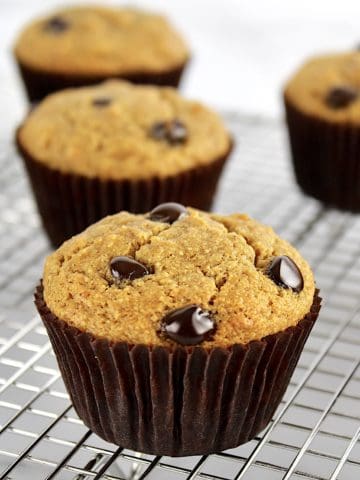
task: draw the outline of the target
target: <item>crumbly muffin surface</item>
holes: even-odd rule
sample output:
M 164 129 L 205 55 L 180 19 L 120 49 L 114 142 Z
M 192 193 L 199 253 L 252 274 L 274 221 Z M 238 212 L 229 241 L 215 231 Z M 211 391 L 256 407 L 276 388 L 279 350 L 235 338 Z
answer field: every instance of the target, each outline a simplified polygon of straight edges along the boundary
M 179 35 L 162 16 L 130 8 L 110 8 L 93 6 L 87 7 L 65 8 L 35 21 L 26 27 L 20 35 L 15 46 L 15 55 L 21 63 L 36 70 L 71 75 L 116 75 L 138 73 L 156 73 L 179 68 L 187 61 L 189 54 L 187 46 Z
M 43 276 L 44 296 L 47 306 L 56 316 L 69 324 L 94 335 L 116 341 L 125 341 L 132 344 L 167 345 L 175 343 L 158 333 L 161 320 L 172 310 L 194 304 L 211 313 L 216 323 L 216 331 L 213 338 L 202 343 L 202 347 L 223 346 L 248 342 L 285 329 L 296 324 L 310 311 L 315 289 L 313 276 L 309 266 L 294 248 L 275 234 L 273 230 L 244 215 L 238 214 L 227 216 L 205 213 L 188 207 L 187 213 L 171 225 L 151 220 L 145 215 L 136 215 L 125 212 L 107 217 L 66 242 L 47 259 Z M 296 263 L 303 277 L 304 287 L 299 293 L 277 285 L 268 275 L 268 268 L 273 258 L 280 255 L 287 255 Z M 113 281 L 109 268 L 110 260 L 120 255 L 129 256 L 147 267 L 151 274 L 120 284 Z
M 330 120 L 337 123 L 348 123 L 358 125 L 360 124 L 360 51 L 322 56 L 311 58 L 299 69 L 289 81 L 285 88 L 285 99 L 293 106 L 304 113 L 326 121 Z M 332 106 L 328 99 L 333 89 L 339 89 L 337 88 L 354 91 L 354 99 L 347 103 L 346 100 L 342 106 L 337 105 Z
M 51 95 L 46 99 L 31 113 L 19 130 L 18 139 L 25 151 L 36 160 L 50 167 L 64 172 L 109 179 L 163 177 L 175 174 L 194 167 L 208 164 L 227 154 L 231 143 L 230 136 L 218 115 L 197 102 L 185 100 L 174 89 L 149 86 L 135 86 L 127 82 L 112 80 L 95 87 L 71 89 Z M 186 130 L 186 137 L 183 142 L 171 143 L 153 135 L 153 131 L 160 122 L 182 122 Z

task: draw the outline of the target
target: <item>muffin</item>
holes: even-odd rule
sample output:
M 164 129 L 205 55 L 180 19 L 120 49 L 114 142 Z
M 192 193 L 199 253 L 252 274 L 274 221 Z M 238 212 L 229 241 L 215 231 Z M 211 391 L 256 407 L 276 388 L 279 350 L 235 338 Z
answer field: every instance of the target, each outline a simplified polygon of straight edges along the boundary
M 37 102 L 47 95 L 55 91 L 70 87 L 92 85 L 109 78 L 121 78 L 136 83 L 172 86 L 178 86 L 182 73 L 189 59 L 189 50 L 184 41 L 163 16 L 131 8 L 110 8 L 99 6 L 78 6 L 59 10 L 36 20 L 28 25 L 19 36 L 15 45 L 14 52 L 30 101 Z
M 217 115 L 197 102 L 185 100 L 174 89 L 150 86 L 136 86 L 126 82 L 113 80 L 94 87 L 85 87 L 58 92 L 48 97 L 32 111 L 18 130 L 16 142 L 27 169 L 45 229 L 53 245 L 58 246 L 65 240 L 106 215 L 124 210 L 139 213 L 148 211 L 161 202 L 174 201 L 206 210 L 210 208 L 220 173 L 232 146 L 230 135 Z
M 360 212 L 360 51 L 324 56 L 314 58 L 305 63 L 287 84 L 284 97 L 292 154 L 297 181 L 304 192 L 331 206 L 356 212 Z
M 87 426 L 104 439 L 123 447 L 152 454 L 176 456 L 206 454 L 232 448 L 254 437 L 268 424 L 286 389 L 303 347 L 319 312 L 320 302 L 310 267 L 295 249 L 266 227 L 244 215 L 237 214 L 226 216 L 206 213 L 177 204 L 162 204 L 144 216 L 122 212 L 104 219 L 66 242 L 46 260 L 42 283 L 36 291 L 36 304 L 49 335 L 66 385 L 77 413 Z

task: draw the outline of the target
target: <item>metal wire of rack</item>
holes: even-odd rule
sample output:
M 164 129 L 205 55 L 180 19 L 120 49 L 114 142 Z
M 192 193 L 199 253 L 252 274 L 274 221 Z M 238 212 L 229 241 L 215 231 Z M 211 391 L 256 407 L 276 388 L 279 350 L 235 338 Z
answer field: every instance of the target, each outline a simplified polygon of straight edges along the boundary
M 209 456 L 181 458 L 157 457 L 136 453 L 104 442 L 89 431 L 78 418 L 71 405 L 63 384 L 44 328 L 31 306 L 33 288 L 41 274 L 43 260 L 48 250 L 21 166 L 15 154 L 6 142 L 0 145 L 0 306 L 0 474 L 2 479 L 121 480 L 157 479 L 278 480 L 282 479 L 357 480 L 360 474 L 360 217 L 325 209 L 313 200 L 304 198 L 294 185 L 286 152 L 283 128 L 276 122 L 227 114 L 226 118 L 238 144 L 222 180 L 215 209 L 222 212 L 245 211 L 273 227 L 282 235 L 295 244 L 311 263 L 325 303 L 321 315 L 305 348 L 286 394 L 273 420 L 261 435 L 250 442 L 235 449 Z

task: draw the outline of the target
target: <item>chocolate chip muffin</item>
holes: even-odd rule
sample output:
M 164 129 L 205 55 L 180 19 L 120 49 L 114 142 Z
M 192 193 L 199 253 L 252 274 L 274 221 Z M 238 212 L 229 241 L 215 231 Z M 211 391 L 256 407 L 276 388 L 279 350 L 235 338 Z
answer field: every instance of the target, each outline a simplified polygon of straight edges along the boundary
M 284 98 L 293 159 L 297 181 L 304 192 L 331 206 L 350 211 L 360 212 L 360 51 L 316 57 L 305 63 L 286 85 Z
M 219 116 L 197 102 L 185 100 L 174 89 L 149 86 L 138 86 L 122 81 L 113 80 L 94 87 L 71 89 L 51 95 L 42 102 L 28 116 L 17 132 L 17 144 L 28 171 L 44 226 L 53 245 L 59 245 L 65 240 L 106 215 L 125 209 L 134 212 L 146 212 L 163 201 L 176 201 L 203 209 L 209 209 L 223 165 L 230 152 L 233 143 Z
M 78 414 L 89 427 L 101 437 L 123 447 L 153 454 L 175 456 L 205 454 L 235 447 L 257 435 L 269 422 L 285 391 L 306 339 L 318 315 L 320 302 L 310 267 L 295 249 L 268 228 L 242 214 L 226 216 L 206 213 L 172 203 L 160 205 L 146 215 L 139 215 L 123 212 L 106 218 L 66 242 L 47 259 L 42 282 L 36 293 L 36 305 L 47 329 L 66 385 Z
M 32 22 L 22 31 L 16 42 L 14 52 L 30 101 L 38 101 L 48 94 L 65 88 L 95 84 L 109 78 L 121 78 L 136 83 L 172 86 L 176 87 L 179 83 L 181 75 L 189 59 L 189 51 L 184 41 L 163 16 L 131 8 L 111 8 L 99 6 L 78 6 L 59 10 Z

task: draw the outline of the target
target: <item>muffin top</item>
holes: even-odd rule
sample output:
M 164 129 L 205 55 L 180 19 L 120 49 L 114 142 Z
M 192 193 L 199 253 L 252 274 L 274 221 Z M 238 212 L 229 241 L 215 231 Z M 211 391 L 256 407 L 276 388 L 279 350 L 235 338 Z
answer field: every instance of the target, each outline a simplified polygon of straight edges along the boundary
M 164 17 L 132 8 L 109 8 L 97 6 L 66 8 L 34 21 L 23 30 L 15 44 L 15 55 L 22 64 L 33 69 L 48 72 L 71 75 L 113 75 L 147 73 L 156 73 L 172 70 L 180 67 L 188 60 L 189 52 L 185 43 Z
M 287 84 L 285 90 L 285 99 L 294 107 L 307 114 L 323 120 L 341 123 L 360 124 L 360 51 L 315 57 L 306 62 L 290 80 Z
M 311 310 L 315 289 L 313 276 L 308 264 L 292 246 L 277 236 L 273 230 L 242 214 L 223 216 L 207 213 L 175 204 L 162 204 L 147 215 L 137 215 L 124 212 L 105 218 L 66 242 L 47 258 L 43 277 L 44 299 L 51 312 L 70 325 L 101 338 L 133 344 L 160 345 L 200 345 L 206 348 L 244 343 L 278 332 L 296 324 Z
M 30 156 L 52 168 L 85 176 L 116 179 L 131 178 L 165 177 L 198 166 L 210 163 L 227 154 L 231 144 L 230 137 L 218 115 L 196 102 L 186 100 L 179 95 L 175 89 L 150 86 L 138 86 L 122 81 L 112 80 L 95 87 L 87 87 L 62 91 L 47 97 L 27 118 L 19 130 L 18 139 L 21 146 Z

